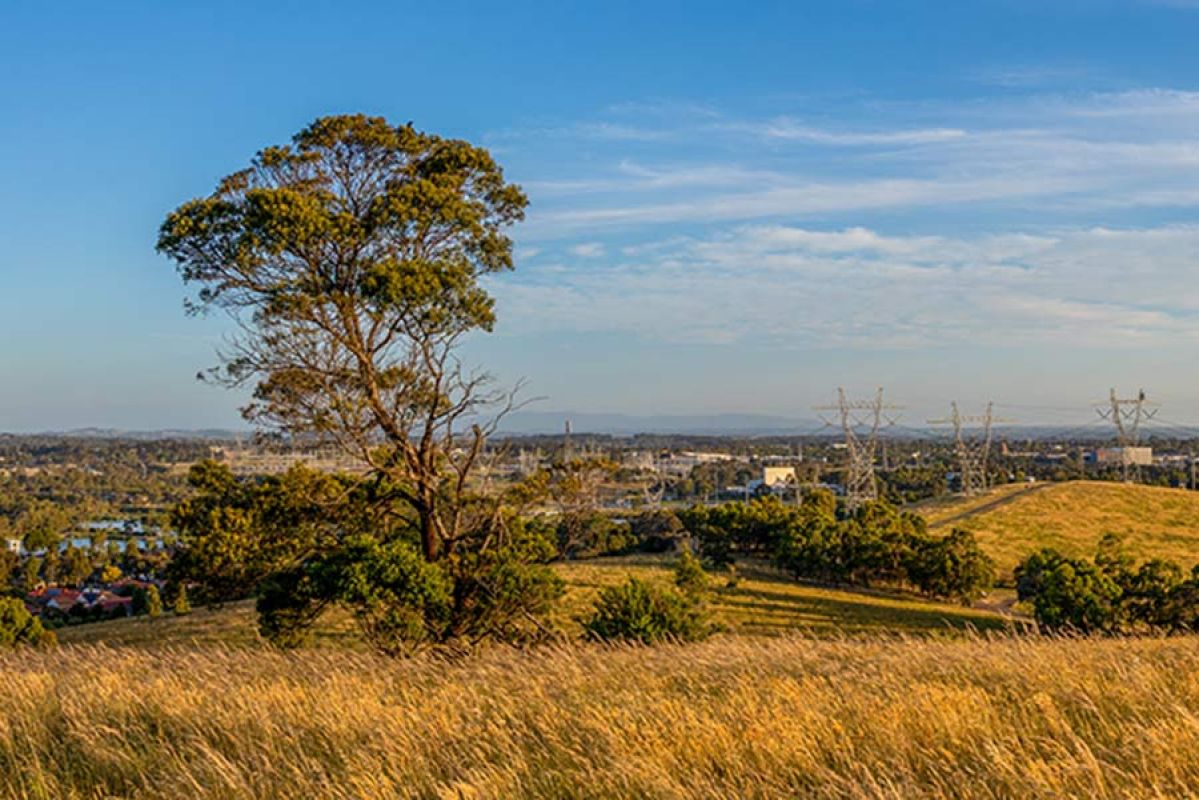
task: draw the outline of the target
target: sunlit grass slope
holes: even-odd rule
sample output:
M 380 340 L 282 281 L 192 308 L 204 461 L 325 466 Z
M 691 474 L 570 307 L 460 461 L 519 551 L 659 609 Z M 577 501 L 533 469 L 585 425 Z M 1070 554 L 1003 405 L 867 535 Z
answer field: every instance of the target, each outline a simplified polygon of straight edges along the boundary
M 704 644 L 653 648 L 564 647 L 523 653 L 498 650 L 455 663 L 425 659 L 389 661 L 346 650 L 308 650 L 293 654 L 223 648 L 123 649 L 70 645 L 53 652 L 0 654 L 0 797 L 9 798 L 446 798 L 815 798 L 1187 797 L 1199 786 L 1199 640 L 1191 637 L 1142 640 L 827 639 L 725 636 Z
M 844 591 L 810 586 L 761 570 L 743 567 L 741 576 L 735 588 L 728 588 L 726 576 L 710 576 L 712 590 L 709 601 L 715 620 L 731 631 L 755 634 L 775 634 L 798 628 L 817 634 L 840 631 L 853 633 L 890 631 L 911 633 L 941 631 L 971 627 L 982 630 L 1003 628 L 1007 623 L 1005 618 L 994 613 L 947 604 L 927 602 L 912 597 Z M 672 581 L 671 559 L 663 557 L 630 557 L 577 562 L 561 567 L 569 587 L 565 605 L 572 616 L 582 613 L 592 604 L 600 588 L 623 580 L 630 575 L 664 583 Z
M 754 634 L 776 634 L 797 629 L 820 633 L 900 632 L 904 633 L 941 632 L 971 628 L 981 630 L 1001 629 L 1010 623 L 1005 618 L 990 612 L 911 598 L 833 590 L 801 585 L 785 578 L 750 570 L 733 589 L 725 587 L 726 577 L 712 576 L 710 602 L 715 620 L 726 630 Z M 64 628 L 57 632 L 62 643 L 102 643 L 114 646 L 221 644 L 238 647 L 259 645 L 252 602 L 239 602 L 214 610 L 199 608 L 186 617 L 138 618 Z M 567 594 L 557 621 L 566 634 L 580 633 L 579 618 L 589 611 L 601 587 L 615 584 L 631 576 L 665 584 L 673 580 L 670 557 L 630 557 L 592 560 L 556 565 L 567 582 Z M 316 646 L 358 647 L 351 620 L 343 615 L 329 614 L 321 623 L 312 642 Z
M 996 559 L 1000 570 L 1008 575 L 1019 561 L 1040 547 L 1053 547 L 1069 555 L 1091 556 L 1104 533 L 1126 534 L 1128 549 L 1140 558 L 1161 557 L 1176 561 L 1188 569 L 1199 560 L 1199 493 L 1178 489 L 1129 485 L 1117 483 L 1081 481 L 1058 484 L 1045 484 L 1033 488 L 1001 487 L 993 495 L 962 501 L 963 505 L 941 504 L 922 509 L 934 527 L 960 527 L 974 532 L 981 546 Z

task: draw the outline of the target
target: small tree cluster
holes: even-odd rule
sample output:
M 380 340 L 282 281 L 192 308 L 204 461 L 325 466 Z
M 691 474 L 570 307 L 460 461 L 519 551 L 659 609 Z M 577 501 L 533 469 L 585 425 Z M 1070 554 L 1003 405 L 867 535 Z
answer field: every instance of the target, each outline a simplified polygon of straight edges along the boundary
M 956 530 L 945 536 L 932 535 L 920 515 L 900 511 L 885 502 L 868 503 L 849 515 L 839 515 L 835 498 L 828 492 L 814 492 L 797 507 L 769 496 L 746 503 L 729 503 L 709 508 L 695 507 L 680 515 L 685 526 L 699 543 L 704 559 L 717 566 L 727 565 L 740 555 L 767 557 L 797 577 L 826 583 L 868 586 L 878 584 L 909 585 L 930 596 L 971 603 L 993 584 L 994 566 L 968 532 Z
M 1175 563 L 1160 559 L 1149 560 L 1139 565 L 1124 550 L 1120 538 L 1105 536 L 1093 560 L 1068 557 L 1053 549 L 1044 549 L 1029 556 L 1015 570 L 1019 600 L 1031 603 L 1036 621 L 1047 629 L 1087 632 L 1120 633 L 1156 630 L 1170 632 L 1199 631 L 1199 564 L 1188 575 Z

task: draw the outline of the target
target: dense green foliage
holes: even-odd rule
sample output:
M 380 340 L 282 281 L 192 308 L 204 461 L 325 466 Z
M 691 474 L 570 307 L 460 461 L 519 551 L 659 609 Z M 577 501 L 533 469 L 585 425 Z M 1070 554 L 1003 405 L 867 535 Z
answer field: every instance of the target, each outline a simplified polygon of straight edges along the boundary
M 726 565 L 742 554 L 768 558 L 795 576 L 824 583 L 868 586 L 877 584 L 910 585 L 931 596 L 970 602 L 991 586 L 995 569 L 969 533 L 957 530 L 942 538 L 929 533 L 923 519 L 882 502 L 866 504 L 851 515 L 839 515 L 834 496 L 826 492 L 813 492 L 797 507 L 768 496 L 746 503 L 729 503 L 713 507 L 695 507 L 679 515 L 688 531 L 695 537 L 704 558 L 714 565 Z
M 180 585 L 190 584 L 210 602 L 257 593 L 261 633 L 280 646 L 301 644 L 311 627 L 331 605 L 341 605 L 352 612 L 366 638 L 382 652 L 399 653 L 428 644 L 475 641 L 492 636 L 515 642 L 532 640 L 546 632 L 541 621 L 563 590 L 560 579 L 545 565 L 556 556 L 550 528 L 527 523 L 501 504 L 472 535 L 488 542 L 466 542 L 435 562 L 425 558 L 403 502 L 376 479 L 325 475 L 300 466 L 279 477 L 238 480 L 226 468 L 209 463 L 197 465 L 192 474 L 196 495 L 175 510 L 181 545 L 172 570 Z
M 54 634 L 45 630 L 39 620 L 31 615 L 20 600 L 14 598 L 0 597 L 0 648 L 10 647 L 18 645 L 38 645 L 53 644 Z
M 669 640 L 696 641 L 707 637 L 712 628 L 704 608 L 698 599 L 676 589 L 658 586 L 636 578 L 630 578 L 623 583 L 601 589 L 593 615 L 583 623 L 589 635 L 600 640 L 634 641 L 648 644 Z
M 347 494 L 356 488 L 351 482 L 298 465 L 282 475 L 240 480 L 226 466 L 203 461 L 192 468 L 188 478 L 195 495 L 176 506 L 170 518 L 181 542 L 172 564 L 172 574 L 195 585 L 198 597 L 206 602 L 221 602 L 247 596 L 271 574 L 290 566 L 336 539 L 339 530 L 354 521 L 344 517 L 357 505 L 347 502 Z
M 1016 569 L 1018 599 L 1031 603 L 1037 622 L 1047 628 L 1112 633 L 1158 630 L 1170 632 L 1199 631 L 1199 565 L 1187 576 L 1177 564 L 1161 559 L 1153 559 L 1136 566 L 1133 558 L 1124 552 L 1118 537 L 1106 536 L 1093 560 L 1067 557 L 1051 549 L 1044 549 L 1029 556 Z

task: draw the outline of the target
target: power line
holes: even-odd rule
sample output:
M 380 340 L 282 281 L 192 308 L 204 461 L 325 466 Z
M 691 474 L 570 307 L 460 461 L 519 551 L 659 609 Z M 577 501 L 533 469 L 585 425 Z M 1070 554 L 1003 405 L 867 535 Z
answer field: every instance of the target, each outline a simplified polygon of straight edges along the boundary
M 878 435 L 884 421 L 889 425 L 895 424 L 896 420 L 885 415 L 885 411 L 898 409 L 900 407 L 884 404 L 883 390 L 880 386 L 871 400 L 848 401 L 843 388 L 838 388 L 838 401 L 836 405 L 816 406 L 816 410 L 838 411 L 847 451 L 848 460 L 845 490 L 847 508 L 852 511 L 866 502 L 877 500 L 878 490 L 875 472 L 875 457 L 878 445 Z
M 987 463 L 992 441 L 992 426 L 996 423 L 1009 421 L 997 419 L 993 413 L 994 403 L 988 402 L 984 413 L 980 415 L 962 415 L 955 400 L 951 405 L 951 415 L 946 419 L 929 420 L 929 424 L 938 425 L 953 425 L 955 444 L 955 457 L 958 463 L 960 484 L 960 490 L 963 495 L 970 496 L 983 493 L 988 487 Z M 971 437 L 966 431 L 971 425 L 981 429 L 981 435 Z
M 1107 404 L 1097 406 L 1096 410 L 1100 417 L 1115 424 L 1117 435 L 1117 443 L 1120 450 L 1122 478 L 1126 482 L 1135 482 L 1140 480 L 1140 465 L 1132 463 L 1132 455 L 1130 448 L 1135 446 L 1139 439 L 1140 424 L 1151 419 L 1157 412 L 1157 408 L 1146 408 L 1151 404 L 1147 399 L 1145 391 L 1141 388 L 1136 396 L 1129 398 L 1119 398 L 1116 390 L 1112 387 Z

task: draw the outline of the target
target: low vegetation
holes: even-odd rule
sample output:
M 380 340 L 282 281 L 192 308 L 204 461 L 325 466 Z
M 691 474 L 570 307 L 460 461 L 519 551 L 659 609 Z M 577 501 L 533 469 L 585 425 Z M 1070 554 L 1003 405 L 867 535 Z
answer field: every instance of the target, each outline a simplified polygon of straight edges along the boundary
M 0 797 L 289 798 L 470 797 L 474 798 L 939 797 L 1182 797 L 1199 783 L 1199 644 L 1195 638 L 1063 640 L 1021 637 L 990 640 L 825 640 L 723 636 L 704 643 L 650 648 L 581 646 L 541 649 L 534 655 L 497 647 L 457 663 L 427 658 L 396 660 L 339 650 L 280 653 L 220 649 L 126 650 L 75 646 L 0 657 Z
M 40 620 L 30 614 L 21 601 L 14 598 L 0 597 L 0 649 L 20 645 L 30 645 L 34 646 L 54 643 L 54 633 L 44 630 Z
M 660 586 L 632 577 L 620 584 L 601 589 L 595 609 L 583 626 L 591 638 L 604 641 L 621 641 L 653 644 L 665 641 L 696 641 L 704 639 L 711 633 L 712 627 L 702 601 L 693 594 L 670 587 Z
M 997 631 L 1024 627 L 1020 621 L 984 610 L 917 600 L 911 597 L 880 592 L 854 592 L 800 584 L 763 566 L 749 563 L 743 566 L 733 587 L 723 575 L 709 575 L 706 601 L 712 625 L 727 632 L 755 636 L 774 636 L 801 631 L 812 636 L 833 637 L 848 634 L 942 635 L 967 631 Z M 226 604 L 216 609 L 199 606 L 186 616 L 168 615 L 161 618 L 135 617 L 108 622 L 63 628 L 57 632 L 61 643 L 105 644 L 116 647 L 209 646 L 259 648 L 267 646 L 258 633 L 258 619 L 253 600 Z M 551 623 L 569 638 L 584 636 L 583 624 L 592 614 L 601 591 L 632 578 L 663 588 L 677 585 L 673 559 L 662 556 L 629 556 L 554 564 L 554 571 L 564 580 L 565 595 Z M 311 630 L 309 647 L 367 649 L 356 624 L 347 611 L 332 609 Z

